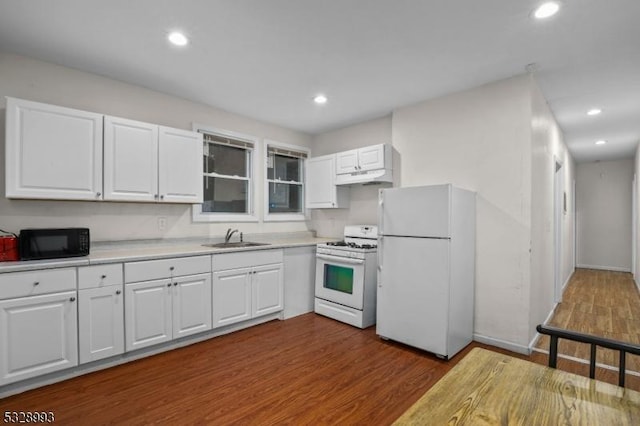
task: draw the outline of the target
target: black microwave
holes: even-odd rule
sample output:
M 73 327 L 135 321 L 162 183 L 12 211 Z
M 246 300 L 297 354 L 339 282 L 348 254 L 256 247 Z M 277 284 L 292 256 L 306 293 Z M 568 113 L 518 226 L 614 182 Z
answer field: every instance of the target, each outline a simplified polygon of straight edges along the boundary
M 90 241 L 89 228 L 65 228 L 61 229 L 43 228 L 41 229 L 24 229 L 20 231 L 19 240 L 19 244 L 20 260 L 26 260 L 76 257 L 89 255 Z

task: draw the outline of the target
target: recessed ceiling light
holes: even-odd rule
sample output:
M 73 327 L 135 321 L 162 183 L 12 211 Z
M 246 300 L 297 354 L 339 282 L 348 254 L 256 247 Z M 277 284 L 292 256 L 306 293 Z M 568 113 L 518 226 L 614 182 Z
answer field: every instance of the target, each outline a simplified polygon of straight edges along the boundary
M 603 145 L 607 143 L 606 140 L 599 140 L 594 143 L 597 145 Z
M 541 5 L 535 10 L 534 14 L 535 18 L 539 19 L 543 19 L 548 18 L 556 14 L 560 7 L 558 3 L 554 2 L 546 2 Z
M 587 115 L 592 116 L 599 115 L 602 111 L 601 109 L 597 108 L 592 108 L 594 109 L 590 109 L 587 113 Z
M 313 99 L 315 103 L 320 104 L 325 104 L 327 101 L 328 100 L 326 96 L 322 94 L 318 94 Z
M 168 40 L 173 44 L 177 46 L 183 46 L 187 45 L 189 41 L 187 37 L 183 34 L 183 33 L 175 31 L 177 32 L 171 32 L 168 36 Z

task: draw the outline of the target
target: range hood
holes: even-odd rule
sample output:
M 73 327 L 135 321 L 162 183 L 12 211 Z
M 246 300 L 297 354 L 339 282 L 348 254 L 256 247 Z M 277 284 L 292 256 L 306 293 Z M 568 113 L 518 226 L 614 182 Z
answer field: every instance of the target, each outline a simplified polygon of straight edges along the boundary
M 375 170 L 369 170 L 357 171 L 350 173 L 340 174 L 336 175 L 336 179 L 335 184 L 338 185 L 365 184 L 370 183 L 381 183 L 386 182 L 390 183 L 393 181 L 392 170 L 390 169 L 377 169 Z

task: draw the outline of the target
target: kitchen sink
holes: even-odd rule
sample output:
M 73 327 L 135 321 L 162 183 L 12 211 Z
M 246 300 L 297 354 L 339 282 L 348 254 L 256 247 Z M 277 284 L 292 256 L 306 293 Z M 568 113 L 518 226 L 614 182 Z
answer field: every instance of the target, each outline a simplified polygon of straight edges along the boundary
M 203 246 L 215 248 L 237 248 L 252 247 L 259 246 L 270 245 L 270 243 L 248 242 L 230 242 L 226 243 L 222 242 L 221 243 L 209 244 L 204 244 Z

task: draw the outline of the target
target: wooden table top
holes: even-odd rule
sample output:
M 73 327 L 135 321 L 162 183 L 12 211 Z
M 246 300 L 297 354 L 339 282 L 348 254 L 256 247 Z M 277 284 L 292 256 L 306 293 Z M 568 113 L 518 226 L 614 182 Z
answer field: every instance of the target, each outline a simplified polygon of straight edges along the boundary
M 394 425 L 640 425 L 640 392 L 631 390 L 498 353 L 479 348 L 475 348 L 466 356 L 397 420 Z

